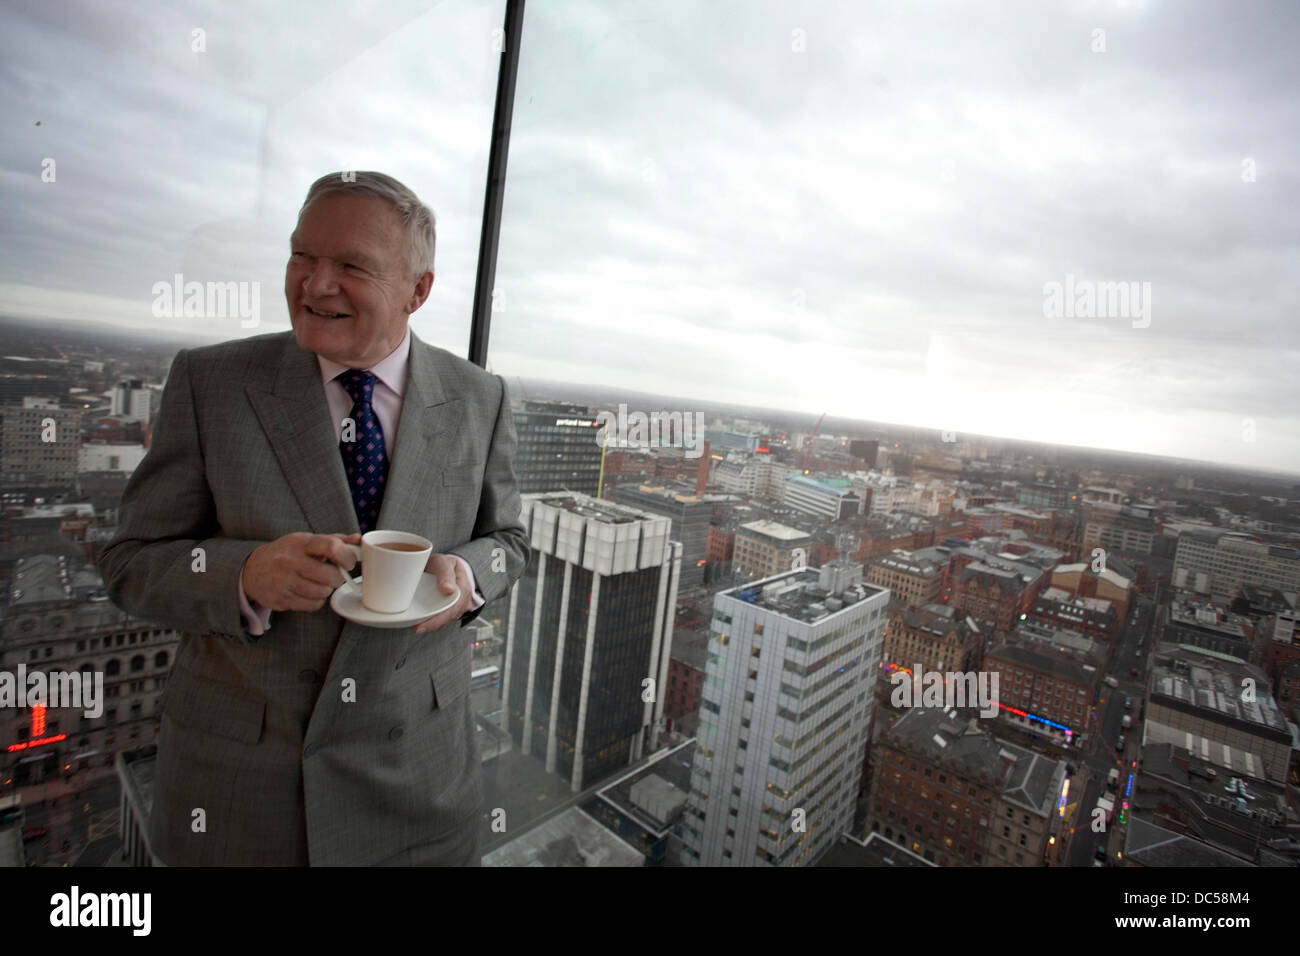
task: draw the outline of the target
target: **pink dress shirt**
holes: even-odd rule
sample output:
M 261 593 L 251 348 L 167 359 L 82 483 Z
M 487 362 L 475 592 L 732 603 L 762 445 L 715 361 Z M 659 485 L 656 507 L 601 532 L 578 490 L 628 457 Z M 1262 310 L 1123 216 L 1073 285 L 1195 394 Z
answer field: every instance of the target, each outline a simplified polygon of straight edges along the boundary
M 377 380 L 372 395 L 372 407 L 379 420 L 384 436 L 386 453 L 391 467 L 396 445 L 396 438 L 406 380 L 411 336 L 408 327 L 402 341 L 387 357 L 366 369 L 375 375 Z M 342 385 L 333 378 L 349 368 L 317 354 L 331 419 L 341 440 L 343 420 L 351 413 L 353 401 Z M 251 601 L 245 593 L 241 571 L 238 598 L 245 625 L 251 635 L 259 636 L 268 629 L 271 610 Z M 470 565 L 458 555 L 451 555 L 464 570 L 472 585 L 470 610 L 483 606 L 484 600 L 479 591 Z

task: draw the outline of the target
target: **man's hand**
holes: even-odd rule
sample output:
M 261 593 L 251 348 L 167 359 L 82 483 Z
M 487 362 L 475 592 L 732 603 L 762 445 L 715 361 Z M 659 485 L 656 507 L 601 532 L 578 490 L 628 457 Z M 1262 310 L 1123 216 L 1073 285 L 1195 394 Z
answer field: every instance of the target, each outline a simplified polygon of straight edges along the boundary
M 343 583 L 344 578 L 336 564 L 350 570 L 357 564 L 355 554 L 342 543 L 361 544 L 361 534 L 315 534 L 297 531 L 256 548 L 248 557 L 243 568 L 243 583 L 245 594 L 263 607 L 276 611 L 298 611 L 313 612 L 321 608 L 334 590 Z
M 468 611 L 472 602 L 472 585 L 460 564 L 452 556 L 434 553 L 427 561 L 425 572 L 437 575 L 440 589 L 444 594 L 450 594 L 457 586 L 460 591 L 459 599 L 453 606 L 437 614 L 418 623 L 414 628 L 414 633 L 422 633 L 436 630 L 459 618 Z

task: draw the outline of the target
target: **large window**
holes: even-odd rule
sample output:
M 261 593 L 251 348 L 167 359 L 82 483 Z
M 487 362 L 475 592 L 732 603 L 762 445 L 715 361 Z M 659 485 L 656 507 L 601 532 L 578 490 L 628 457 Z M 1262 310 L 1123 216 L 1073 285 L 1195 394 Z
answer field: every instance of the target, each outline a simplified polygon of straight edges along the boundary
M 503 36 L 506 0 L 106 5 L 82 0 L 10 5 L 0 32 L 0 114 L 7 120 L 0 180 L 0 437 L 10 604 L 106 601 L 86 558 L 112 536 L 122 484 L 145 453 L 160 389 L 177 348 L 290 329 L 283 290 L 289 235 L 308 184 L 329 170 L 383 170 L 410 186 L 437 214 L 435 286 L 410 328 L 429 344 L 467 354 L 502 51 L 519 49 L 486 365 L 508 383 L 534 551 L 525 575 L 473 625 L 471 696 L 484 763 L 483 850 L 516 864 L 582 862 L 525 837 L 543 815 L 589 847 L 588 820 L 621 837 L 595 852 L 671 865 L 739 859 L 808 865 L 853 821 L 879 664 L 882 607 L 840 626 L 874 589 L 854 590 L 863 565 L 898 552 L 928 552 L 955 620 L 982 613 L 986 584 L 1008 623 L 1058 567 L 1095 562 L 1098 539 L 1135 547 L 1103 550 L 1117 579 L 1195 590 L 1192 533 L 1232 529 L 1276 550 L 1274 566 L 1232 579 L 1292 593 L 1300 583 L 1300 387 L 1296 386 L 1295 145 L 1300 139 L 1294 35 L 1216 3 L 1187 8 L 1132 0 L 1039 4 L 533 0 L 519 37 Z M 146 624 L 102 615 L 75 643 L 118 648 Z M 190 312 L 171 289 L 190 282 L 237 285 L 235 298 Z M 0 623 L 17 656 L 41 657 L 22 632 L 58 622 L 40 610 Z M 955 645 L 909 627 L 906 660 L 951 659 Z M 978 804 L 1003 799 L 947 765 L 935 771 Z M 658 756 L 657 775 L 690 799 L 674 810 L 672 788 L 624 776 Z M 146 669 L 143 653 L 93 663 L 114 678 Z M 72 451 L 41 439 L 46 417 L 79 436 Z M 1095 687 L 1107 663 L 1059 678 L 1065 686 Z M 1146 651 L 1127 650 L 1115 675 L 1147 673 Z M 672 675 L 710 692 L 664 702 Z M 751 653 L 727 667 L 733 616 Z M 179 655 L 171 632 L 158 632 L 155 668 Z M 1058 602 L 1104 600 L 1095 580 Z M 877 780 L 880 801 L 898 800 L 898 776 Z M 807 657 L 834 640 L 832 674 Z M 935 834 L 910 847 L 933 860 Z M 693 826 L 664 826 L 652 806 Z M 986 834 L 968 856 L 992 853 Z

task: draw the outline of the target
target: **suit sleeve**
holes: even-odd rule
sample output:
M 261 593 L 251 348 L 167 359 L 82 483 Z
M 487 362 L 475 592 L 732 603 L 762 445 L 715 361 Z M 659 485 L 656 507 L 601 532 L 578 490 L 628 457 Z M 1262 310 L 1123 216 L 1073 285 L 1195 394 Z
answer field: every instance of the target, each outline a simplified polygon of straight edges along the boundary
M 483 607 L 506 594 L 525 569 L 532 552 L 521 518 L 521 500 L 514 468 L 517 439 L 505 380 L 499 375 L 495 375 L 500 387 L 499 406 L 484 472 L 483 484 L 473 538 L 465 544 L 449 550 L 451 554 L 461 557 L 470 565 L 476 586 L 485 603 L 461 616 L 461 626 L 467 624 L 480 614 Z
M 163 394 L 150 449 L 129 480 L 122 497 L 117 533 L 97 558 L 107 594 L 116 606 L 139 618 L 182 632 L 210 633 L 253 644 L 257 639 L 245 630 L 238 597 L 243 564 L 248 555 L 263 542 L 222 538 L 206 473 L 189 365 L 189 350 L 181 350 L 174 359 Z

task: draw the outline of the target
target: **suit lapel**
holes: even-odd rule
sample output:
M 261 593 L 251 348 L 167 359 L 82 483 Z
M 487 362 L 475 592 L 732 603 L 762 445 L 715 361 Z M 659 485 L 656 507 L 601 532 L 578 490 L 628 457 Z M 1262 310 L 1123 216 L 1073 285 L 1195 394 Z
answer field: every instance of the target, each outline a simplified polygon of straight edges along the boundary
M 271 391 L 251 384 L 246 389 L 251 404 L 262 425 L 283 472 L 314 533 L 357 533 L 359 528 L 338 446 L 336 428 L 330 418 L 316 354 L 302 349 L 289 332 Z M 433 538 L 439 524 L 437 483 L 465 414 L 463 399 L 447 397 L 443 384 L 449 371 L 439 351 L 418 339 L 412 331 L 407 382 L 377 528 L 413 531 Z
M 407 381 L 398 428 L 395 450 L 389 465 L 389 473 L 377 528 L 408 531 L 435 538 L 442 495 L 437 494 L 439 478 L 465 414 L 463 398 L 448 398 L 443 385 L 448 376 L 440 352 L 417 338 L 412 331 Z M 444 550 L 455 543 L 434 540 L 435 550 Z
M 291 331 L 287 336 L 280 365 L 271 392 L 250 384 L 246 389 L 249 400 L 263 427 L 285 477 L 306 516 L 310 530 L 316 534 L 357 533 L 359 528 L 339 450 L 335 426 L 330 417 L 317 356 L 299 346 Z

